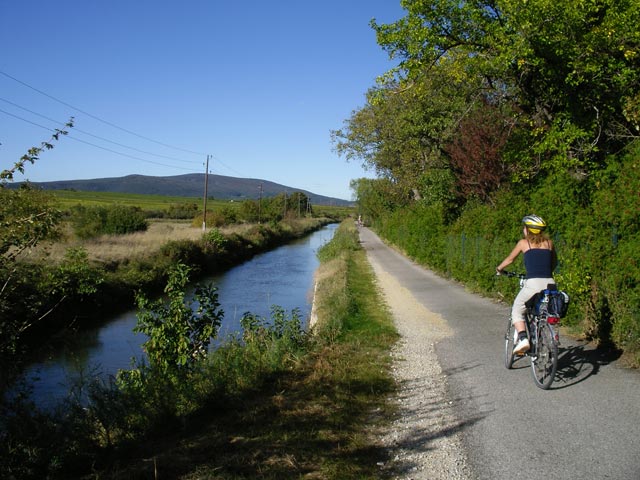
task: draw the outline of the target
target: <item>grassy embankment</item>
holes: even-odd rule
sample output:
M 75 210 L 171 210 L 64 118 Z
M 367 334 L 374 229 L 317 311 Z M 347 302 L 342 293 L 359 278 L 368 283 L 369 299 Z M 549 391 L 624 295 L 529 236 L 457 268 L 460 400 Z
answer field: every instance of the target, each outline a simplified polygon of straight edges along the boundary
M 69 222 L 63 223 L 62 237 L 50 243 L 42 243 L 21 261 L 29 265 L 26 272 L 37 280 L 51 278 L 54 269 L 63 262 L 69 249 L 85 251 L 91 268 L 66 267 L 67 274 L 73 276 L 68 282 L 80 284 L 88 278 L 100 280 L 96 290 L 91 296 L 70 294 L 46 317 L 46 321 L 39 321 L 27 332 L 28 338 L 36 341 L 43 334 L 48 335 L 64 326 L 67 318 L 75 318 L 75 326 L 100 321 L 102 316 L 133 306 L 133 293 L 140 290 L 158 294 L 164 286 L 169 268 L 179 261 L 192 267 L 192 279 L 197 280 L 200 275 L 219 272 L 248 259 L 254 255 L 306 234 L 337 218 L 344 218 L 351 210 L 337 207 L 315 207 L 314 217 L 289 217 L 283 221 L 259 224 L 237 223 L 208 229 L 206 234 L 202 232 L 201 221 L 150 218 L 147 231 L 121 235 L 104 235 L 88 239 L 80 239 L 74 233 Z M 61 191 L 52 193 L 60 209 L 70 215 L 74 206 L 121 206 L 138 208 L 148 217 L 165 215 L 170 208 L 179 209 L 181 205 L 196 205 L 199 199 L 153 195 Z M 27 291 L 43 305 L 39 310 L 46 311 L 59 302 L 55 295 L 56 288 L 45 282 L 30 280 L 25 276 L 23 292 Z M 207 211 L 213 213 L 239 209 L 239 202 L 209 200 Z
M 341 225 L 333 241 L 322 248 L 319 254 L 322 263 L 317 276 L 315 334 L 303 351 L 290 357 L 277 367 L 263 371 L 261 377 L 256 378 L 246 371 L 244 380 L 235 379 L 233 395 L 209 399 L 210 405 L 183 419 L 180 427 L 171 432 L 161 432 L 131 448 L 126 449 L 126 459 L 123 455 L 113 458 L 90 478 L 164 478 L 199 479 L 204 478 L 227 479 L 253 478 L 276 479 L 296 478 L 349 479 L 382 478 L 377 462 L 385 461 L 385 451 L 375 442 L 374 429 L 392 415 L 386 398 L 396 387 L 389 371 L 390 358 L 388 351 L 398 336 L 376 290 L 373 274 L 359 245 L 353 221 L 347 221 Z M 238 365 L 246 361 L 251 352 L 245 352 L 242 361 L 228 353 L 227 360 L 213 354 L 209 361 L 219 369 L 218 375 L 228 376 L 239 372 Z

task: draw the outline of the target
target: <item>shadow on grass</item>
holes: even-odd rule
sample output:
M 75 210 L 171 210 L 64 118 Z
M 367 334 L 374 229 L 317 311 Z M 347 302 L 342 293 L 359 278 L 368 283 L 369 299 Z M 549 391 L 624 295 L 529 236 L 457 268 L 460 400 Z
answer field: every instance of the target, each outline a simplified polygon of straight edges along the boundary
M 352 380 L 344 382 L 330 382 L 314 381 L 313 365 L 308 365 L 303 372 L 285 373 L 269 378 L 264 387 L 227 402 L 218 404 L 213 403 L 185 422 L 177 431 L 167 432 L 129 452 L 127 464 L 112 464 L 96 478 L 131 479 L 141 478 L 224 479 L 260 478 L 266 479 L 309 478 L 337 478 L 352 479 L 381 478 L 377 463 L 385 460 L 386 452 L 365 435 L 365 425 L 372 424 L 371 413 L 394 388 L 390 381 L 360 382 Z

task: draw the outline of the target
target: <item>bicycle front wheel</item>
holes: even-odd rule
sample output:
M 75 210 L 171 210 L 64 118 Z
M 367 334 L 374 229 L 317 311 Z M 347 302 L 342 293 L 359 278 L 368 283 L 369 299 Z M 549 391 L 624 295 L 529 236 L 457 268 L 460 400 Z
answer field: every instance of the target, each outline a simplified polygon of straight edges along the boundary
M 552 331 L 548 324 L 544 321 L 539 323 L 537 335 L 537 344 L 535 347 L 535 351 L 530 353 L 531 360 L 532 374 L 535 382 L 538 387 L 544 389 L 548 389 L 553 381 L 556 373 L 558 360 L 558 347 L 554 340 Z
M 512 324 L 511 320 L 509 317 L 507 328 L 505 334 L 505 352 L 504 361 L 506 369 L 511 369 L 513 365 L 514 360 L 513 349 L 514 349 L 515 337 L 517 334 L 515 328 Z

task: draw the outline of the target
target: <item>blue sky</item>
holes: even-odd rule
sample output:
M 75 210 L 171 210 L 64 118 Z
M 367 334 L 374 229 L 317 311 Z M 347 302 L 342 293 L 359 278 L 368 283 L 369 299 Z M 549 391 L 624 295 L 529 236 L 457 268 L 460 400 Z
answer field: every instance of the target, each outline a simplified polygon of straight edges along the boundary
M 370 19 L 387 24 L 403 16 L 400 0 L 246 1 L 85 0 L 39 1 L 0 0 L 0 168 L 10 168 L 30 147 L 38 145 L 73 116 L 76 126 L 50 151 L 16 180 L 44 181 L 112 177 L 134 174 L 165 176 L 203 172 L 207 154 L 211 155 L 210 171 L 215 174 L 263 179 L 337 198 L 350 199 L 349 180 L 371 175 L 359 163 L 347 162 L 333 153 L 329 131 L 341 128 L 353 110 L 364 105 L 366 92 L 393 64 L 376 42 Z

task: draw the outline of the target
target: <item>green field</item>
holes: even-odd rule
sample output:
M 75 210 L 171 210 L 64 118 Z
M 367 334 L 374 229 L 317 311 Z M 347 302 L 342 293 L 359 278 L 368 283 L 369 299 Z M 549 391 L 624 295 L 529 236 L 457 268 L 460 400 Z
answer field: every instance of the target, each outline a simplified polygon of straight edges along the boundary
M 138 207 L 146 211 L 150 211 L 167 210 L 171 205 L 186 204 L 196 204 L 201 211 L 203 202 L 202 197 L 188 197 L 142 194 L 107 192 L 96 192 L 61 190 L 51 191 L 52 195 L 56 198 L 61 209 L 67 209 L 76 205 L 93 206 L 108 206 L 117 204 L 120 205 Z M 207 199 L 207 210 L 227 206 L 239 205 L 236 203 L 223 200 L 217 200 Z
M 49 192 L 57 199 L 59 207 L 63 210 L 67 210 L 76 205 L 93 206 L 103 206 L 120 205 L 138 207 L 145 211 L 161 211 L 168 210 L 170 206 L 185 204 L 196 204 L 201 212 L 203 207 L 203 197 L 166 196 L 162 195 L 104 192 L 95 192 L 68 190 L 53 190 Z M 343 217 L 354 211 L 354 207 L 325 206 L 313 205 L 314 216 Z M 209 198 L 207 202 L 207 211 L 211 212 L 225 207 L 238 208 L 241 202 L 225 200 L 217 200 Z

